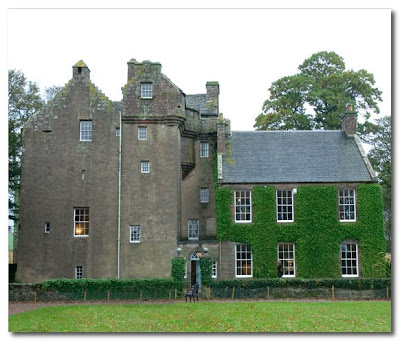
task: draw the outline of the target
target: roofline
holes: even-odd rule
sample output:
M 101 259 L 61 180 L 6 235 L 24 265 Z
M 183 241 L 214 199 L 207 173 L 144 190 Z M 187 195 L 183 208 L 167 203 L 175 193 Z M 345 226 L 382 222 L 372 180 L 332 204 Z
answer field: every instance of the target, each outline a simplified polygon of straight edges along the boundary
M 370 162 L 367 155 L 364 150 L 360 139 L 357 135 L 353 135 L 355 136 L 353 137 L 359 150 L 363 160 L 369 172 L 372 179 L 377 182 L 378 178 L 377 175 Z

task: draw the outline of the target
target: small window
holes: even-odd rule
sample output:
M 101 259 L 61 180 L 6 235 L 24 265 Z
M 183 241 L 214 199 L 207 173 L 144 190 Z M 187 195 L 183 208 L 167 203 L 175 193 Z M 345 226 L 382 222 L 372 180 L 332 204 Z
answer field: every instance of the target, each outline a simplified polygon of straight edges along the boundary
M 141 227 L 139 226 L 130 226 L 130 242 L 133 243 L 140 243 L 141 233 Z
M 118 126 L 115 131 L 116 131 L 116 136 L 120 136 L 120 129 Z
M 235 271 L 236 277 L 252 277 L 252 254 L 251 247 L 250 245 L 242 244 L 237 244 L 236 246 L 235 261 Z
M 357 243 L 341 243 L 340 246 L 341 273 L 342 277 L 358 277 L 358 247 Z
M 212 275 L 211 277 L 215 279 L 217 278 L 217 261 L 213 261 L 212 264 Z
M 340 221 L 345 222 L 352 222 L 356 221 L 356 205 L 355 190 L 353 189 L 343 189 L 339 191 L 338 197 L 339 201 L 339 213 Z
M 138 140 L 147 140 L 147 127 L 138 127 Z
M 279 243 L 278 246 L 278 262 L 281 262 L 283 270 L 283 274 L 282 277 L 295 277 L 295 247 L 293 243 Z
M 45 233 L 50 233 L 50 222 L 46 222 L 45 225 Z
M 201 142 L 200 145 L 200 158 L 208 158 L 209 156 L 209 143 L 207 142 Z
M 192 219 L 188 221 L 188 239 L 191 240 L 198 240 L 199 238 L 199 220 L 194 220 Z
M 81 266 L 76 266 L 75 269 L 75 278 L 78 279 L 83 278 L 83 267 Z
M 293 209 L 293 196 L 292 191 L 281 190 L 277 190 L 279 191 L 276 191 L 276 201 L 277 221 L 280 222 L 293 222 L 294 220 Z
M 150 173 L 150 162 L 148 161 L 142 161 L 141 164 L 141 173 Z
M 141 86 L 141 98 L 150 99 L 152 98 L 152 83 L 142 83 Z
M 75 208 L 74 211 L 74 236 L 88 236 L 89 234 L 89 208 Z
M 80 141 L 92 141 L 92 121 L 90 120 L 81 120 L 80 123 Z
M 252 216 L 251 207 L 251 191 L 235 191 L 235 196 L 234 200 L 235 208 L 235 222 L 243 222 L 248 223 L 252 221 L 252 219 L 251 214 Z
M 201 188 L 200 191 L 200 202 L 203 203 L 208 203 L 209 201 L 209 189 L 207 188 Z

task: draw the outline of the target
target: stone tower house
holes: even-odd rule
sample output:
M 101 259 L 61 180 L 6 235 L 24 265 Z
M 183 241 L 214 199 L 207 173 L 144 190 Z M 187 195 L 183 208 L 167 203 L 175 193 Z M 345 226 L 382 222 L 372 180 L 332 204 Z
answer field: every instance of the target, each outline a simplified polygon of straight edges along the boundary
M 177 255 L 177 246 L 183 248 L 188 259 L 207 244 L 210 254 L 217 253 L 214 190 L 214 171 L 217 135 L 219 86 L 217 82 L 206 83 L 207 94 L 186 95 L 161 72 L 161 65 L 150 61 L 138 62 L 133 59 L 128 62 L 128 83 L 122 88 L 123 102 L 112 102 L 90 81 L 90 70 L 82 60 L 73 66 L 73 77 L 57 96 L 39 113 L 30 119 L 24 130 L 24 154 L 22 167 L 20 249 L 17 278 L 24 282 L 34 282 L 51 278 L 72 278 L 76 277 L 107 278 L 113 277 L 124 278 L 169 277 L 171 272 L 171 258 Z M 199 270 L 198 259 L 193 261 L 193 281 Z

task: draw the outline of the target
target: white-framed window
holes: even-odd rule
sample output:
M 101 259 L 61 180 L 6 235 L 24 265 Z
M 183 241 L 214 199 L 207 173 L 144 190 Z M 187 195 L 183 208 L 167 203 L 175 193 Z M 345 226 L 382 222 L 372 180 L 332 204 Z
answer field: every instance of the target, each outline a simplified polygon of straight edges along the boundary
M 140 243 L 141 233 L 141 227 L 138 225 L 131 225 L 130 228 L 130 243 Z
M 147 140 L 147 127 L 138 127 L 138 140 Z
M 279 243 L 278 246 L 278 262 L 280 261 L 282 264 L 283 272 L 283 276 L 281 277 L 295 277 L 295 247 L 294 243 Z
M 209 156 L 209 143 L 207 142 L 200 142 L 200 158 L 208 158 Z
M 353 242 L 344 242 L 340 244 L 340 250 L 341 272 L 341 277 L 359 277 L 358 264 L 358 244 Z
M 201 188 L 200 191 L 200 202 L 203 203 L 208 203 L 209 201 L 209 189 L 207 188 Z
M 83 267 L 81 266 L 76 266 L 75 269 L 75 278 L 78 279 L 83 278 Z
M 80 120 L 80 141 L 92 141 L 92 121 L 90 120 Z
M 236 190 L 234 193 L 235 215 L 235 222 L 241 223 L 242 222 L 248 223 L 252 221 L 252 217 L 251 196 L 251 191 L 247 190 Z
M 188 239 L 191 240 L 198 240 L 199 238 L 199 220 L 195 219 L 192 219 L 188 220 Z
M 251 246 L 246 244 L 236 244 L 235 261 L 235 277 L 252 277 L 252 255 Z
M 82 237 L 83 236 L 88 236 L 89 234 L 89 208 L 85 207 L 86 208 L 74 208 L 74 236 Z
M 46 222 L 45 225 L 45 233 L 50 233 L 50 222 Z
M 277 221 L 280 222 L 292 222 L 294 221 L 293 198 L 293 194 L 291 190 L 277 190 L 276 193 L 276 203 Z
M 217 261 L 212 261 L 212 275 L 211 277 L 215 279 L 217 278 Z
M 354 189 L 340 189 L 338 194 L 339 204 L 339 217 L 340 221 L 345 222 L 352 222 L 356 221 L 356 194 Z
M 148 161 L 141 161 L 141 173 L 150 173 L 150 162 Z
M 152 94 L 152 83 L 142 83 L 141 86 L 141 98 L 150 99 L 153 97 Z

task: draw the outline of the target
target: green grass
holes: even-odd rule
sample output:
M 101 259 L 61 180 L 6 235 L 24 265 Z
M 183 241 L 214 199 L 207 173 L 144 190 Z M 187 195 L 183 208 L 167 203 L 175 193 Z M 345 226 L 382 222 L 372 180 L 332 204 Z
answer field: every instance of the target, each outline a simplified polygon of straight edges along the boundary
M 348 332 L 391 332 L 391 302 L 387 301 L 327 302 L 291 302 L 287 301 L 261 302 L 202 302 L 196 303 L 154 304 L 60 306 L 43 308 L 10 316 L 9 321 L 9 332 L 170 332 Z

